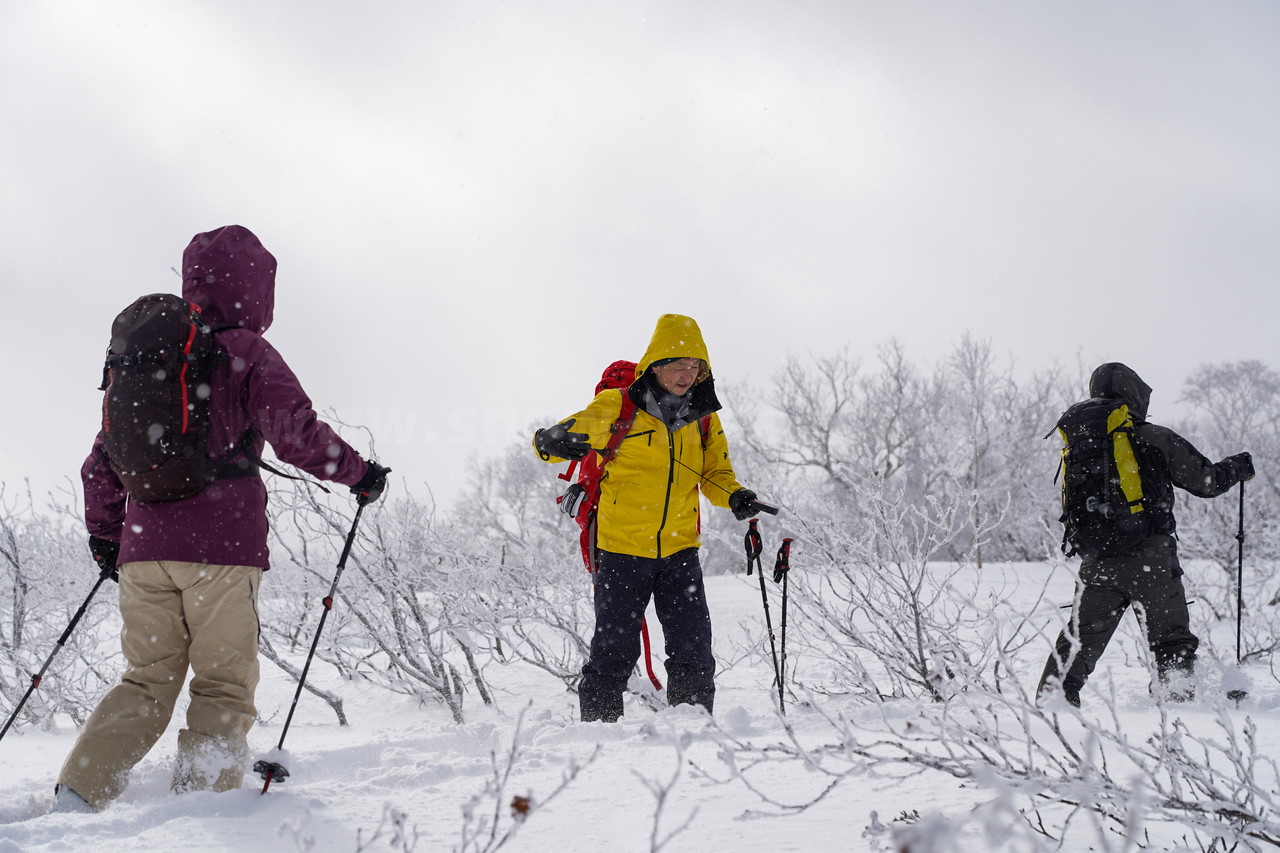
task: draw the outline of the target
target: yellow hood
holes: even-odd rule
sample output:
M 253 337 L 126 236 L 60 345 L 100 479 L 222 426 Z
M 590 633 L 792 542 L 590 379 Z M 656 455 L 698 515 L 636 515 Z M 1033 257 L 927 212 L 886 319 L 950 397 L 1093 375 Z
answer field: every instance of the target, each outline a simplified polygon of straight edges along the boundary
M 636 370 L 636 378 L 642 376 L 655 361 L 670 358 L 699 358 L 706 364 L 706 371 L 698 378 L 700 382 L 710 374 L 710 364 L 704 339 L 696 321 L 687 316 L 675 314 L 664 314 L 659 318 L 651 340 Z

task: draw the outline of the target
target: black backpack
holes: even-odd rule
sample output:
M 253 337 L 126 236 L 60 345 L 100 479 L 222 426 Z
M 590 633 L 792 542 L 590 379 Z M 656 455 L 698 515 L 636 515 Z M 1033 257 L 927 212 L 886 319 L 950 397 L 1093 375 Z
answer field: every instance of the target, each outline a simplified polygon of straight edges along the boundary
M 209 376 L 218 360 L 226 356 L 214 346 L 214 330 L 202 321 L 198 305 L 171 294 L 152 294 L 136 300 L 114 319 L 100 390 L 104 391 L 102 431 L 108 462 L 133 500 L 152 502 L 180 500 L 198 493 L 210 481 L 227 477 L 257 475 L 257 467 L 248 460 L 230 461 L 246 449 L 251 432 L 219 461 L 210 460 L 206 451 L 210 393 Z
M 1062 523 L 1064 527 L 1062 550 L 1067 556 L 1108 557 L 1129 553 L 1137 549 L 1153 531 L 1153 514 L 1147 503 L 1150 496 L 1145 493 L 1141 444 L 1135 437 L 1133 420 L 1126 404 L 1116 399 L 1094 398 L 1073 405 L 1063 413 L 1055 428 L 1065 442 L 1058 474 L 1061 478 Z

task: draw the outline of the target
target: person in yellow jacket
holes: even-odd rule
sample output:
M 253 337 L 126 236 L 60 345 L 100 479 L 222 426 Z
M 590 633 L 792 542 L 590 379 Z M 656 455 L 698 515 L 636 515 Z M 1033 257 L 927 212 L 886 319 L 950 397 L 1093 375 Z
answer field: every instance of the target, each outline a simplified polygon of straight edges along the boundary
M 615 722 L 622 714 L 625 685 L 640 656 L 640 624 L 651 596 L 664 631 L 669 704 L 699 704 L 711 712 L 715 693 L 711 627 L 699 560 L 699 491 L 717 506 L 730 508 L 741 521 L 760 512 L 755 493 L 742 487 L 735 477 L 721 423 L 706 346 L 697 322 L 686 316 L 665 313 L 659 319 L 651 341 L 628 389 L 604 389 L 584 410 L 536 433 L 532 444 L 547 463 L 581 458 L 605 447 L 622 410 L 624 393 L 634 402 L 635 416 L 603 478 L 597 516 L 596 570 L 594 599 L 596 626 L 579 690 L 581 720 Z

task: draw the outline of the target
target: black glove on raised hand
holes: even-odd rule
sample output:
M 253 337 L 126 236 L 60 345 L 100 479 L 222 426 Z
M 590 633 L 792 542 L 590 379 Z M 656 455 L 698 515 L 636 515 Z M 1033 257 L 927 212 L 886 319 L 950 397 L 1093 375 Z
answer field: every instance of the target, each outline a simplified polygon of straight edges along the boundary
M 569 431 L 577 419 L 572 418 L 548 428 L 540 429 L 534 435 L 534 445 L 541 457 L 545 460 L 551 457 L 572 460 L 579 460 L 587 456 L 593 449 L 589 443 L 589 436 L 585 433 Z
M 108 577 L 115 582 L 119 582 L 117 562 L 121 544 L 90 535 L 89 540 L 90 553 L 92 557 L 99 567 L 102 577 Z
M 385 489 L 388 475 L 392 469 L 383 466 L 371 460 L 363 477 L 350 490 L 361 506 L 377 501 Z
M 1231 464 L 1237 473 L 1239 481 L 1246 481 L 1251 479 L 1255 476 L 1255 472 L 1250 453 L 1246 452 L 1228 457 L 1226 461 Z
M 732 493 L 729 498 L 729 507 L 738 521 L 745 521 L 759 514 L 759 506 L 756 500 L 757 496 L 753 491 L 743 488 Z

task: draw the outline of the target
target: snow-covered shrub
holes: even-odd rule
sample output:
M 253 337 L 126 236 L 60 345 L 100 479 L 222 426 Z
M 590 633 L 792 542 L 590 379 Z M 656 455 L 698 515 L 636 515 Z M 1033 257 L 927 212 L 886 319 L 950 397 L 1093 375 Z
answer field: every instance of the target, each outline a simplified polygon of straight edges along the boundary
M 0 483 L 0 658 L 0 694 L 4 700 L 3 719 L 7 720 L 32 685 L 33 677 L 55 651 L 50 667 L 14 721 L 14 730 L 26 725 L 52 726 L 60 713 L 79 726 L 120 672 L 119 647 L 110 641 L 118 626 L 114 620 L 117 587 L 109 580 L 103 583 L 61 648 L 57 643 L 99 580 L 99 570 L 89 554 L 83 523 L 72 508 L 78 501 L 70 490 L 51 498 L 42 509 L 27 490 L 14 496 Z
M 799 525 L 796 556 L 791 580 L 796 612 L 795 638 L 811 659 L 823 661 L 823 674 L 811 668 L 803 685 L 816 691 L 882 697 L 929 696 L 939 700 L 957 687 L 957 679 L 998 678 L 997 655 L 1011 644 L 1025 642 L 1026 636 L 998 638 L 993 613 L 1007 606 L 997 597 L 979 592 L 972 562 L 935 563 L 931 556 L 946 548 L 973 516 L 968 493 L 956 486 L 947 499 L 929 497 L 922 506 L 908 499 L 901 488 L 874 477 L 853 482 L 849 492 L 859 505 L 855 522 L 836 512 L 824 512 L 822 503 L 814 504 Z M 993 524 L 977 515 L 979 536 Z
M 1054 476 L 1060 445 L 1043 439 L 1070 400 L 1066 381 L 1058 368 L 1018 381 L 1011 364 L 997 364 L 989 343 L 964 336 L 944 361 L 928 370 L 914 365 L 895 341 L 879 348 L 877 361 L 868 367 L 846 353 L 804 360 L 786 359 L 765 394 L 746 384 L 728 386 L 724 392 L 735 427 L 734 457 L 742 470 L 772 488 L 771 495 L 796 494 L 796 500 L 783 502 L 797 514 L 810 513 L 813 502 L 837 508 L 855 525 L 863 508 L 853 492 L 856 481 L 873 477 L 898 486 L 905 501 L 924 514 L 934 505 L 949 504 L 957 487 L 968 494 L 968 509 L 949 519 L 956 526 L 935 558 L 956 560 L 966 553 L 974 562 L 1042 559 L 1060 536 Z
M 539 668 L 575 689 L 592 628 L 589 579 L 577 553 L 577 528 L 554 508 L 554 474 L 525 448 L 511 448 L 500 458 L 475 467 L 472 482 L 451 518 L 439 518 L 433 508 L 409 497 L 391 497 L 366 509 L 316 656 L 348 676 L 445 705 L 457 721 L 463 720 L 463 694 L 472 689 L 485 704 L 495 701 L 482 675 L 487 666 L 519 661 Z M 344 498 L 324 498 L 309 486 L 293 486 L 273 494 L 271 515 L 275 556 L 270 588 L 272 618 L 264 618 L 264 650 L 296 678 L 336 566 L 342 544 L 351 524 L 352 505 Z
M 372 682 L 386 689 L 447 706 L 456 721 L 462 722 L 463 691 L 472 686 L 484 703 L 491 701 L 476 656 L 476 638 L 486 645 L 481 627 L 489 620 L 482 604 L 477 612 L 476 581 L 471 556 L 458 548 L 448 528 L 437 528 L 427 508 L 411 499 L 400 498 L 366 507 L 315 655 L 346 676 Z M 306 651 L 335 576 L 342 547 L 351 528 L 354 504 L 321 499 L 306 486 L 295 486 L 285 509 L 273 511 L 273 531 L 277 554 L 271 589 L 274 617 L 264 621 L 264 633 L 275 650 L 287 649 L 296 656 Z
M 766 814 L 798 815 L 831 798 L 839 786 L 862 786 L 874 778 L 879 789 L 901 784 L 904 806 L 921 806 L 930 812 L 924 820 L 914 811 L 885 824 L 874 813 L 865 833 L 876 850 L 993 849 L 1035 851 L 1060 851 L 1066 838 L 1090 837 L 1092 849 L 1120 851 L 1147 849 L 1200 851 L 1259 850 L 1280 848 L 1280 765 L 1261 748 L 1257 722 L 1220 696 L 1191 708 L 1154 697 L 1149 713 L 1116 713 L 1122 701 L 1094 702 L 1082 711 L 1060 704 L 1038 709 L 1028 692 L 1015 685 L 999 693 L 972 687 L 941 702 L 917 704 L 908 710 L 899 703 L 881 703 L 874 709 L 815 704 L 809 707 L 828 727 L 824 735 L 789 726 L 784 742 L 753 743 L 720 731 L 724 781 L 743 783 L 760 797 Z M 970 811 L 938 815 L 935 804 L 912 800 L 913 780 L 936 773 L 980 794 Z M 787 764 L 802 768 L 817 783 L 808 792 L 772 784 Z
M 1190 565 L 1186 580 L 1190 596 L 1199 603 L 1193 612 L 1208 625 L 1201 638 L 1214 658 L 1234 661 L 1237 597 L 1242 551 L 1238 535 L 1243 521 L 1243 617 L 1241 621 L 1241 657 L 1246 661 L 1267 660 L 1280 645 L 1280 496 L 1274 484 L 1280 457 L 1280 373 L 1257 361 L 1201 365 L 1184 384 L 1183 400 L 1191 407 L 1190 418 L 1179 429 L 1212 460 L 1243 451 L 1251 452 L 1258 475 L 1243 487 L 1243 515 L 1239 488 L 1213 500 L 1202 500 L 1180 494 L 1177 511 L 1181 557 Z
M 502 660 L 516 660 L 537 667 L 575 691 L 594 626 L 590 576 L 586 573 L 579 553 L 579 527 L 556 509 L 555 497 L 568 485 L 555 476 L 562 466 L 551 467 L 537 459 L 524 441 L 505 449 L 501 458 L 477 465 L 455 515 L 455 523 L 466 532 L 467 545 L 483 567 L 483 590 L 492 618 L 488 625 Z

